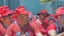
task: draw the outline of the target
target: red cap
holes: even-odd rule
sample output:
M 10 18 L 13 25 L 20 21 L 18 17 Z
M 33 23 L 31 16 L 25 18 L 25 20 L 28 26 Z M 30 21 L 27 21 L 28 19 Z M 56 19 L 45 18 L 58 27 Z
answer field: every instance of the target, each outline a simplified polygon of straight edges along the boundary
M 7 11 L 5 10 L 3 11 L 2 11 L 1 15 L 3 16 L 1 17 L 8 15 L 8 14 L 12 14 L 12 11 L 8 10 Z
M 6 6 L 2 6 L 2 8 L 0 12 L 0 17 L 7 16 L 5 15 L 12 14 L 12 10 L 8 10 L 10 9 Z
M 64 14 L 64 7 L 59 7 L 56 11 L 56 16 Z
M 24 7 L 25 6 L 19 6 L 16 10 L 16 14 L 19 14 L 17 15 L 22 14 L 29 14 L 29 10 L 28 12 Z
M 37 15 L 45 13 L 47 13 L 47 10 L 41 10 Z
M 26 10 L 24 6 L 20 6 L 17 8 L 16 9 L 17 12 L 21 11 L 25 11 Z
M 28 11 L 22 11 L 24 12 L 19 12 L 19 14 L 25 14 L 29 15 L 31 13 Z
M 47 13 L 47 10 L 41 10 L 40 13 L 41 15 L 43 13 Z

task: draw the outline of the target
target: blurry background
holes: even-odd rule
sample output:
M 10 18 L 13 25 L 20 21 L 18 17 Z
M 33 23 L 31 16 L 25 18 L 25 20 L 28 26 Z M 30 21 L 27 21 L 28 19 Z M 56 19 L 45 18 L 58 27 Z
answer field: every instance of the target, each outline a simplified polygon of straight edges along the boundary
M 46 9 L 47 10 L 49 14 L 55 14 L 55 10 L 59 7 L 64 6 L 64 0 L 57 0 L 54 2 L 47 2 L 46 4 L 42 4 L 41 6 L 40 0 L 0 0 L 0 6 L 6 5 L 9 6 L 10 9 L 14 10 L 20 5 L 26 6 L 25 7 L 26 9 L 30 11 L 34 14 L 36 14 L 42 9 Z

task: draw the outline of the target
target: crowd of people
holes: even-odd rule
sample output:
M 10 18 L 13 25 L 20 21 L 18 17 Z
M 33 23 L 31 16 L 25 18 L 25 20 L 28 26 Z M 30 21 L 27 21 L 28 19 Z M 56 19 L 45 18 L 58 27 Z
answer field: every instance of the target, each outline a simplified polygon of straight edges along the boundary
M 20 6 L 15 9 L 14 11 L 8 8 L 10 7 L 7 6 L 0 6 L 0 36 L 64 36 L 64 7 L 60 7 L 56 10 L 56 14 L 48 14 L 48 11 L 46 10 L 41 10 L 38 14 L 34 15 L 33 16 L 32 12 L 28 11 L 24 6 Z

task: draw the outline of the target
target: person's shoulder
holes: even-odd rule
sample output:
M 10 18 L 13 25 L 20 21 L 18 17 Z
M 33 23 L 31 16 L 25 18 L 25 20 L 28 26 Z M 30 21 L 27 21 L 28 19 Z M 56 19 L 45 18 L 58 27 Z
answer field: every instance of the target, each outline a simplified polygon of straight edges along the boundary
M 12 23 L 12 24 L 7 27 L 9 28 L 13 28 L 18 25 L 14 23 Z
M 56 30 L 56 25 L 54 24 L 50 24 L 47 29 L 47 31 L 54 30 Z
M 0 25 L 1 26 L 2 26 L 1 22 Z
M 56 27 L 55 23 L 52 23 L 51 25 L 50 23 L 48 27 Z
M 53 24 L 50 24 L 50 26 L 56 26 L 55 23 L 51 23 Z
M 48 27 L 52 28 L 55 27 L 56 29 L 56 27 L 55 23 L 52 23 L 51 25 L 50 23 Z

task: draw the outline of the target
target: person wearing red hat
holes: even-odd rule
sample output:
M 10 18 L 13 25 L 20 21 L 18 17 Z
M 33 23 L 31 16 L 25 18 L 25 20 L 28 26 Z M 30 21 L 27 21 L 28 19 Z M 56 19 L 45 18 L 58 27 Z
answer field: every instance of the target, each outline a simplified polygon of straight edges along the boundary
M 0 27 L 1 25 L 0 30 L 0 35 L 4 36 L 7 28 L 12 22 L 11 23 L 12 17 L 12 10 L 11 12 L 8 8 L 8 6 L 2 6 L 0 9 L 1 10 L 0 13 Z
M 64 34 L 61 34 L 62 33 L 64 32 L 64 7 L 59 7 L 56 11 L 55 17 L 56 17 L 59 27 L 57 28 L 59 28 L 59 32 L 61 35 L 64 35 Z
M 48 21 L 49 15 L 47 12 L 47 10 L 41 10 L 39 14 L 37 14 L 39 17 L 40 24 L 39 22 L 38 26 L 39 28 L 41 32 L 44 36 L 56 36 L 56 25 L 52 23 L 53 24 L 49 24 L 49 19 Z M 40 29 L 40 28 L 41 28 L 42 29 Z
M 62 36 L 64 33 L 64 32 L 60 34 L 59 34 L 58 35 L 56 34 L 56 26 L 55 23 L 52 23 L 53 21 L 49 22 L 48 17 L 50 16 L 48 15 L 46 10 L 41 10 L 41 12 L 38 14 L 37 15 L 39 15 L 40 18 L 39 18 L 40 24 L 38 24 L 38 27 L 39 27 L 40 31 L 42 32 L 42 34 L 48 36 L 49 35 L 49 36 Z M 45 32 L 43 32 L 44 30 Z M 42 27 L 42 28 L 41 27 Z M 41 29 L 40 28 L 41 28 Z
M 16 23 L 12 24 L 9 26 L 5 35 L 6 36 L 35 36 L 33 28 L 31 27 L 29 23 L 28 18 L 30 12 L 29 12 L 25 10 L 23 10 L 22 6 L 16 10 Z

